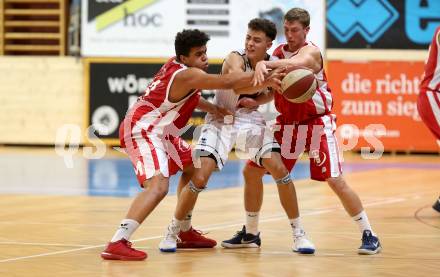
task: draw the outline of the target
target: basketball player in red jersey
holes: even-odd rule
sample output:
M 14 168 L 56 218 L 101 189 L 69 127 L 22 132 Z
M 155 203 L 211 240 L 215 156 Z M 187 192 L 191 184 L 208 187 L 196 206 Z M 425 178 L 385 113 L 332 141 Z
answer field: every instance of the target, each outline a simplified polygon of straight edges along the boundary
M 425 65 L 425 69 L 423 79 L 421 83 L 418 99 L 418 111 L 422 119 L 425 124 L 435 136 L 440 147 L 440 27 L 438 27 L 435 32 L 429 48 L 429 54 Z M 440 198 L 434 203 L 433 207 L 436 211 L 440 212 Z
M 176 35 L 175 42 L 176 57 L 172 58 L 161 68 L 147 88 L 144 95 L 140 97 L 133 107 L 129 109 L 125 118 L 121 124 L 120 131 L 121 146 L 125 149 L 134 167 L 139 183 L 144 190 L 135 197 L 125 218 L 120 225 L 107 247 L 101 254 L 101 258 L 115 260 L 142 260 L 147 257 L 147 253 L 132 248 L 129 239 L 131 235 L 167 194 L 169 185 L 169 177 L 173 175 L 179 170 L 183 170 L 184 178 L 190 179 L 194 168 L 192 163 L 190 146 L 179 137 L 179 132 L 187 123 L 200 98 L 200 89 L 237 89 L 251 85 L 253 73 L 239 73 L 220 75 L 208 74 L 204 71 L 208 68 L 207 48 L 206 44 L 209 38 L 206 34 L 198 30 L 184 30 Z M 279 81 L 274 74 L 266 84 L 279 87 Z
M 275 137 L 281 146 L 281 153 L 286 166 L 290 171 L 294 166 L 300 153 L 305 150 L 309 152 L 311 178 L 320 181 L 326 181 L 339 198 L 347 212 L 359 226 L 362 236 L 362 244 L 358 250 L 358 254 L 375 254 L 381 251 L 381 245 L 376 235 L 371 228 L 367 215 L 358 196 L 347 184 L 342 175 L 341 162 L 338 149 L 338 144 L 335 134 L 336 126 L 335 122 L 336 116 L 330 112 L 334 103 L 323 67 L 323 61 L 320 49 L 305 39 L 309 31 L 310 17 L 308 11 L 298 8 L 293 8 L 284 15 L 284 31 L 287 42 L 275 49 L 273 55 L 281 59 L 273 61 L 262 61 L 257 64 L 254 79 L 255 84 L 261 83 L 268 68 L 275 68 L 289 66 L 301 66 L 309 68 L 313 71 L 318 82 L 318 88 L 311 99 L 303 103 L 297 104 L 287 101 L 281 94 L 275 93 L 275 106 L 280 114 L 277 118 L 277 124 L 281 127 L 279 131 L 275 132 Z M 262 187 L 262 178 L 266 171 L 264 168 L 250 169 L 256 165 L 250 162 L 245 169 L 246 179 L 256 180 L 247 186 Z

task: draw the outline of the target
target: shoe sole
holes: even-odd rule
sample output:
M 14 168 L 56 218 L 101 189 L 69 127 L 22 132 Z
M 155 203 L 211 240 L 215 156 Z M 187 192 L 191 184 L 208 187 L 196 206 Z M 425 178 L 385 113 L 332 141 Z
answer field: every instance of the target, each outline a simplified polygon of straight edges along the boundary
M 315 249 L 307 248 L 301 248 L 297 250 L 293 249 L 294 252 L 301 254 L 313 254 L 315 253 Z
M 234 244 L 226 243 L 222 242 L 221 245 L 222 247 L 231 249 L 242 248 L 258 248 L 261 246 L 257 244 L 256 243 L 242 244 Z
M 162 252 L 169 253 L 176 252 L 176 248 L 170 248 L 168 249 L 160 248 L 158 249 Z
M 373 255 L 381 252 L 382 248 L 383 247 L 379 247 L 375 250 L 359 249 L 358 250 L 358 254 L 365 255 Z
M 216 242 L 215 244 L 209 243 L 211 244 L 200 242 L 185 242 L 181 243 L 177 243 L 177 248 L 214 248 L 217 244 Z
M 106 260 L 115 260 L 132 261 L 141 261 L 146 259 L 147 257 L 148 256 L 142 257 L 131 257 L 123 256 L 115 254 L 107 253 L 108 252 L 103 252 L 102 254 L 101 252 L 101 257 Z

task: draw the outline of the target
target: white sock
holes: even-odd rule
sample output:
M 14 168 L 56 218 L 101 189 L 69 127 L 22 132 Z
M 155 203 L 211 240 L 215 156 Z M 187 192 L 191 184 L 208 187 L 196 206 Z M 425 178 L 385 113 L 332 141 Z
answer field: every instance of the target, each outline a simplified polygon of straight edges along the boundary
M 174 217 L 173 218 L 171 224 L 171 225 L 175 227 L 179 227 L 180 230 L 181 225 L 183 221 L 184 220 L 179 220 Z
M 252 233 L 250 234 L 256 235 L 259 233 L 258 230 L 259 216 L 259 212 L 246 212 L 246 223 L 245 225 L 247 234 L 248 233 Z
M 193 210 L 189 211 L 185 218 L 181 223 L 180 227 L 181 231 L 185 232 L 189 230 L 190 230 L 191 226 L 192 211 Z
M 296 217 L 298 218 L 289 219 L 290 224 L 292 228 L 293 235 L 294 237 L 304 235 L 305 233 L 302 226 L 301 222 L 300 217 Z
M 139 226 L 140 224 L 136 221 L 132 219 L 123 219 L 121 222 L 119 227 L 111 240 L 111 242 L 115 242 L 124 238 L 124 239 L 129 240 L 131 236 L 136 230 Z
M 363 209 L 363 211 L 356 215 L 351 218 L 358 224 L 359 230 L 360 230 L 362 234 L 364 230 L 370 230 L 373 236 L 374 235 L 375 237 L 375 234 L 372 229 L 369 222 L 366 212 Z

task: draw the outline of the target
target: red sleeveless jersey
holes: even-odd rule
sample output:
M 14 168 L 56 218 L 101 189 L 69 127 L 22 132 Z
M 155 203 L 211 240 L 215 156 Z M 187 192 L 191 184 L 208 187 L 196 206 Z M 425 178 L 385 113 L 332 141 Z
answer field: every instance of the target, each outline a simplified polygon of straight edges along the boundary
M 285 99 L 281 94 L 275 93 L 274 100 L 276 109 L 281 114 L 277 117 L 277 121 L 281 124 L 291 124 L 308 120 L 323 115 L 330 113 L 333 105 L 333 100 L 331 92 L 328 86 L 327 78 L 323 67 L 315 76 L 318 81 L 318 86 L 316 92 L 311 99 L 303 103 L 292 103 Z M 294 56 L 299 52 L 288 52 L 288 44 L 282 44 L 274 50 L 273 55 L 281 59 L 287 59 Z M 317 47 L 309 42 L 308 42 L 303 46 L 310 45 Z
M 440 40 L 440 26 L 436 30 L 429 48 L 429 55 L 426 61 L 423 79 L 420 86 L 420 93 L 426 93 L 427 90 L 435 91 L 436 92 L 440 92 L 440 50 L 439 52 L 440 44 L 439 46 Z
M 174 58 L 170 58 L 162 67 L 156 75 L 145 91 L 144 95 L 140 96 L 135 104 L 127 113 L 125 120 L 130 120 L 133 131 L 141 129 L 148 133 L 152 133 L 160 135 L 168 133 L 164 129 L 177 127 L 177 129 L 181 129 L 186 125 L 198 103 L 201 95 L 200 90 L 195 90 L 189 93 L 185 98 L 178 102 L 174 103 L 169 101 L 168 98 L 172 83 L 177 73 L 187 69 L 185 65 L 178 62 Z M 173 131 L 172 135 L 176 135 Z

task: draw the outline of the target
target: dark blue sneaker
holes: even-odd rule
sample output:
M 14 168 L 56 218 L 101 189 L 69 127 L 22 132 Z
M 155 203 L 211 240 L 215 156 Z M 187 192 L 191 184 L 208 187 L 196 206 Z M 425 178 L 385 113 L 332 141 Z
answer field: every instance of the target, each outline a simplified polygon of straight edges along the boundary
M 228 240 L 225 240 L 221 242 L 222 247 L 227 248 L 257 248 L 261 246 L 260 232 L 256 235 L 254 235 L 250 233 L 246 233 L 246 229 L 244 225 L 242 229 L 242 230 L 237 232 L 234 237 Z
M 432 208 L 438 212 L 440 213 L 440 198 L 433 204 Z
M 378 238 L 372 234 L 370 230 L 364 230 L 362 237 L 362 244 L 358 250 L 358 253 L 361 254 L 371 255 L 379 253 L 382 249 L 381 245 Z

